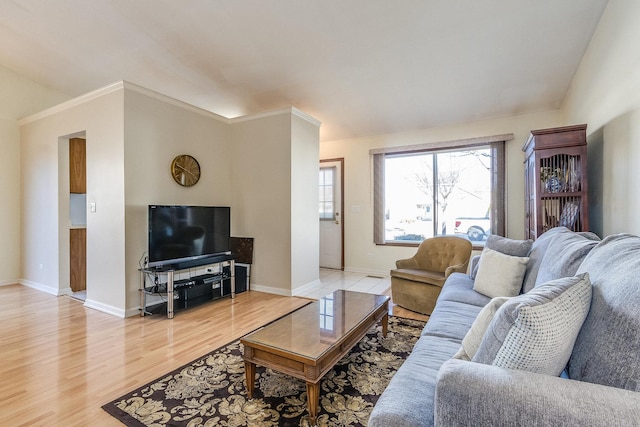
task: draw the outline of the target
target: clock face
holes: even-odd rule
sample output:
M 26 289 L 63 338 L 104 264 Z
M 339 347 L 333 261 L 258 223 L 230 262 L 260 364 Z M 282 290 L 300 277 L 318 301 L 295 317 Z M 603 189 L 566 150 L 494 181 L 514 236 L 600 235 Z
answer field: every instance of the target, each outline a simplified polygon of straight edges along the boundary
M 189 187 L 195 185 L 200 178 L 200 166 L 196 159 L 189 155 L 183 154 L 175 157 L 171 164 L 171 174 L 176 183 L 182 186 Z

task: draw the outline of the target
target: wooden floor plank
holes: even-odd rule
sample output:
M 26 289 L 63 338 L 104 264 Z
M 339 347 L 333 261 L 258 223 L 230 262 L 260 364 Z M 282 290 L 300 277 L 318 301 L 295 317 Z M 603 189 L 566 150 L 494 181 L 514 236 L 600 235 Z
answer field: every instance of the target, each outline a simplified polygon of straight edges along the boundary
M 307 303 L 308 299 L 273 295 L 252 291 L 237 295 L 233 300 L 226 298 L 177 313 L 173 320 L 160 315 L 122 319 L 84 307 L 82 303 L 69 297 L 57 297 L 19 285 L 0 286 L 0 412 L 0 425 L 25 426 L 118 426 L 122 425 L 101 409 L 102 405 L 265 324 Z

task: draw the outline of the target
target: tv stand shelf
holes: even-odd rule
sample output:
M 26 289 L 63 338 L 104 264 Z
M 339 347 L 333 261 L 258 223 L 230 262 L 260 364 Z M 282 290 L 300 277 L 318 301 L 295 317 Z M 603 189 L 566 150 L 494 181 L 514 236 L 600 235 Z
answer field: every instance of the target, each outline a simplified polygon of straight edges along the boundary
M 169 319 L 173 318 L 175 309 L 188 308 L 200 303 L 224 297 L 229 295 L 234 299 L 236 290 L 235 281 L 235 259 L 233 255 L 222 255 L 214 257 L 175 265 L 169 265 L 158 268 L 153 267 L 141 268 L 140 301 L 140 316 L 153 314 L 148 305 L 147 296 L 152 295 L 160 295 L 167 299 L 158 305 L 166 305 L 166 314 Z M 217 266 L 218 272 L 191 276 L 185 279 L 175 280 L 176 273 L 194 268 L 202 268 L 209 266 Z M 166 275 L 166 281 L 152 280 L 152 285 L 148 286 L 147 281 L 149 277 L 157 278 Z M 229 267 L 227 271 L 224 267 Z

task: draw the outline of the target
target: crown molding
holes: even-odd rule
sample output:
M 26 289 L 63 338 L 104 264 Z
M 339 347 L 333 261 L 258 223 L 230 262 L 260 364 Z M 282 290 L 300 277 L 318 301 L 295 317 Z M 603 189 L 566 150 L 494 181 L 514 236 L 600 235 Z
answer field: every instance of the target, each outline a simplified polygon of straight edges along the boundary
M 203 115 L 228 124 L 230 119 L 220 115 L 185 102 L 141 86 L 128 82 L 124 81 L 124 88 L 164 102 L 178 107 L 183 109 Z
M 228 124 L 230 119 L 211 112 L 144 87 L 125 81 L 118 81 L 102 88 L 90 92 L 34 114 L 18 120 L 18 125 L 22 126 L 77 106 L 117 91 L 126 89 L 178 107 L 193 112 L 203 115 Z
M 306 121 L 307 121 L 316 126 L 320 127 L 322 122 L 318 120 L 310 115 L 300 110 L 295 107 L 285 107 L 279 109 L 243 116 L 236 117 L 228 120 L 231 124 L 254 120 L 264 118 L 282 115 L 293 115 L 301 118 Z
M 22 126 L 66 110 L 114 92 L 123 89 L 124 85 L 124 81 L 120 81 L 104 87 L 69 100 L 34 114 L 18 120 L 18 125 Z

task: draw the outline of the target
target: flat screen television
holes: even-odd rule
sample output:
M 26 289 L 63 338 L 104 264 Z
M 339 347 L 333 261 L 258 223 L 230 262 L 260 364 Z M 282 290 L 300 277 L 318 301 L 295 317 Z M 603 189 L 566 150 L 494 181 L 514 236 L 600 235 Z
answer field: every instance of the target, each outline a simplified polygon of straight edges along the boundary
M 208 206 L 153 205 L 148 206 L 148 267 L 157 267 L 185 264 L 190 262 L 230 253 L 230 207 Z

